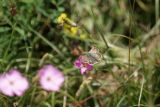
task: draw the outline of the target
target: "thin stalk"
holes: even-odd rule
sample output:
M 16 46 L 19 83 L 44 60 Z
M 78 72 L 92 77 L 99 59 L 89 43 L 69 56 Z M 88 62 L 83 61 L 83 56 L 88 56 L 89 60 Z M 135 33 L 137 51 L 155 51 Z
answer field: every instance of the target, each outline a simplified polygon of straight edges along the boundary
M 51 97 L 51 107 L 54 107 L 55 103 L 56 98 L 55 100 L 55 94 L 56 93 L 52 92 Z
M 156 21 L 157 22 L 159 18 L 159 11 L 160 9 L 159 4 L 160 4 L 159 0 L 155 0 L 155 13 L 156 17 L 155 15 Z
M 100 35 L 104 42 L 107 48 L 108 50 L 109 48 L 109 46 L 103 34 L 101 29 L 98 25 L 96 21 L 96 19 L 95 15 L 93 11 L 93 9 L 91 9 L 92 15 L 95 22 L 95 25 L 97 29 L 100 34 Z
M 159 4 L 160 4 L 159 0 L 155 0 L 155 12 L 156 24 L 158 22 L 159 18 L 159 11 L 160 9 Z M 157 29 L 157 35 L 159 33 L 159 29 Z
M 130 25 L 129 32 L 129 37 L 130 39 L 131 37 L 133 24 L 132 22 L 135 22 L 133 20 L 133 16 L 134 10 L 135 0 L 134 0 L 133 4 L 133 8 L 132 9 L 131 1 L 129 0 L 129 2 L 131 10 L 131 15 L 129 15 L 130 19 L 129 27 Z M 131 40 L 129 39 L 129 43 L 128 52 L 128 61 L 129 67 L 128 65 L 128 70 L 130 73 L 130 65 L 131 61 L 130 63 L 131 59 Z
M 63 101 L 63 107 L 66 107 L 67 100 L 67 96 L 65 95 L 64 94 Z M 65 93 L 67 93 L 67 89 L 68 77 L 66 75 L 65 82 L 64 86 L 65 84 Z
M 141 107 L 141 103 L 140 105 L 142 95 L 144 83 L 144 77 L 142 80 L 140 93 L 138 103 L 138 107 Z

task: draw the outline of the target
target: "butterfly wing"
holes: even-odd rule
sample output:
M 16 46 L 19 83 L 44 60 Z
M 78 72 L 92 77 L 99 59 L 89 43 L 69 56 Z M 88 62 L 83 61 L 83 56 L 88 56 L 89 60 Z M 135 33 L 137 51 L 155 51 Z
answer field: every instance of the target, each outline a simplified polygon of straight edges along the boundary
M 89 52 L 90 53 L 95 53 L 99 52 L 99 49 L 98 49 L 94 46 L 93 45 Z
M 88 53 L 84 54 L 86 55 L 81 55 L 80 58 L 81 62 L 85 63 L 94 64 L 98 63 L 100 60 L 101 59 L 97 59 L 95 56 L 95 55 Z
M 102 56 L 100 52 L 99 53 L 99 49 L 97 49 L 94 45 L 88 53 L 91 54 L 89 55 L 95 58 L 93 59 L 96 59 L 98 61 L 102 60 Z
M 90 63 L 90 61 L 88 60 L 90 60 L 87 54 L 84 54 L 79 57 L 79 58 L 81 62 L 86 63 Z
M 102 56 L 98 49 L 96 47 L 92 47 L 90 51 L 85 53 L 84 54 L 80 56 L 80 60 L 85 63 L 94 64 L 98 63 L 101 59 L 102 61 Z

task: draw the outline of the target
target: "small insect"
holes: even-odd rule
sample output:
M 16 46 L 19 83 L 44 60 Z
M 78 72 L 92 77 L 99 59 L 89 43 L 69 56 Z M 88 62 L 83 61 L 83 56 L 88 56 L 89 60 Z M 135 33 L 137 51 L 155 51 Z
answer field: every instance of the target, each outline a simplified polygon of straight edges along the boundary
M 99 53 L 99 49 L 98 49 L 94 46 L 92 46 L 91 50 L 88 52 L 87 52 L 80 56 L 80 60 L 85 63 L 94 64 L 95 64 L 101 61 L 102 60 L 102 56 L 100 52 Z

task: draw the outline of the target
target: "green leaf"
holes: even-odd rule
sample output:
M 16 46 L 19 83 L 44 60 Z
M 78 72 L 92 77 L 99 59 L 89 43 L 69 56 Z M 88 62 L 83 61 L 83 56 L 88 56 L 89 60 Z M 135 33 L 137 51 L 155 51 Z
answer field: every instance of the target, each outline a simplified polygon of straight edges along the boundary
M 21 2 L 28 3 L 33 3 L 34 0 L 20 0 Z
M 0 33 L 6 32 L 10 30 L 12 28 L 8 27 L 1 27 L 0 29 Z

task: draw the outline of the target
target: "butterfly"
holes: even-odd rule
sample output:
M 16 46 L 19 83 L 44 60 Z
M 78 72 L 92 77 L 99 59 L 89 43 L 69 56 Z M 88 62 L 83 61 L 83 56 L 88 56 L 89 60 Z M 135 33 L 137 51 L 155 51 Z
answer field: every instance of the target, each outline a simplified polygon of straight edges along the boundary
M 98 49 L 94 46 L 92 46 L 91 50 L 88 52 L 86 52 L 80 56 L 80 60 L 84 63 L 93 64 L 95 64 L 101 61 L 102 59 L 102 55 L 99 51 L 99 49 Z

